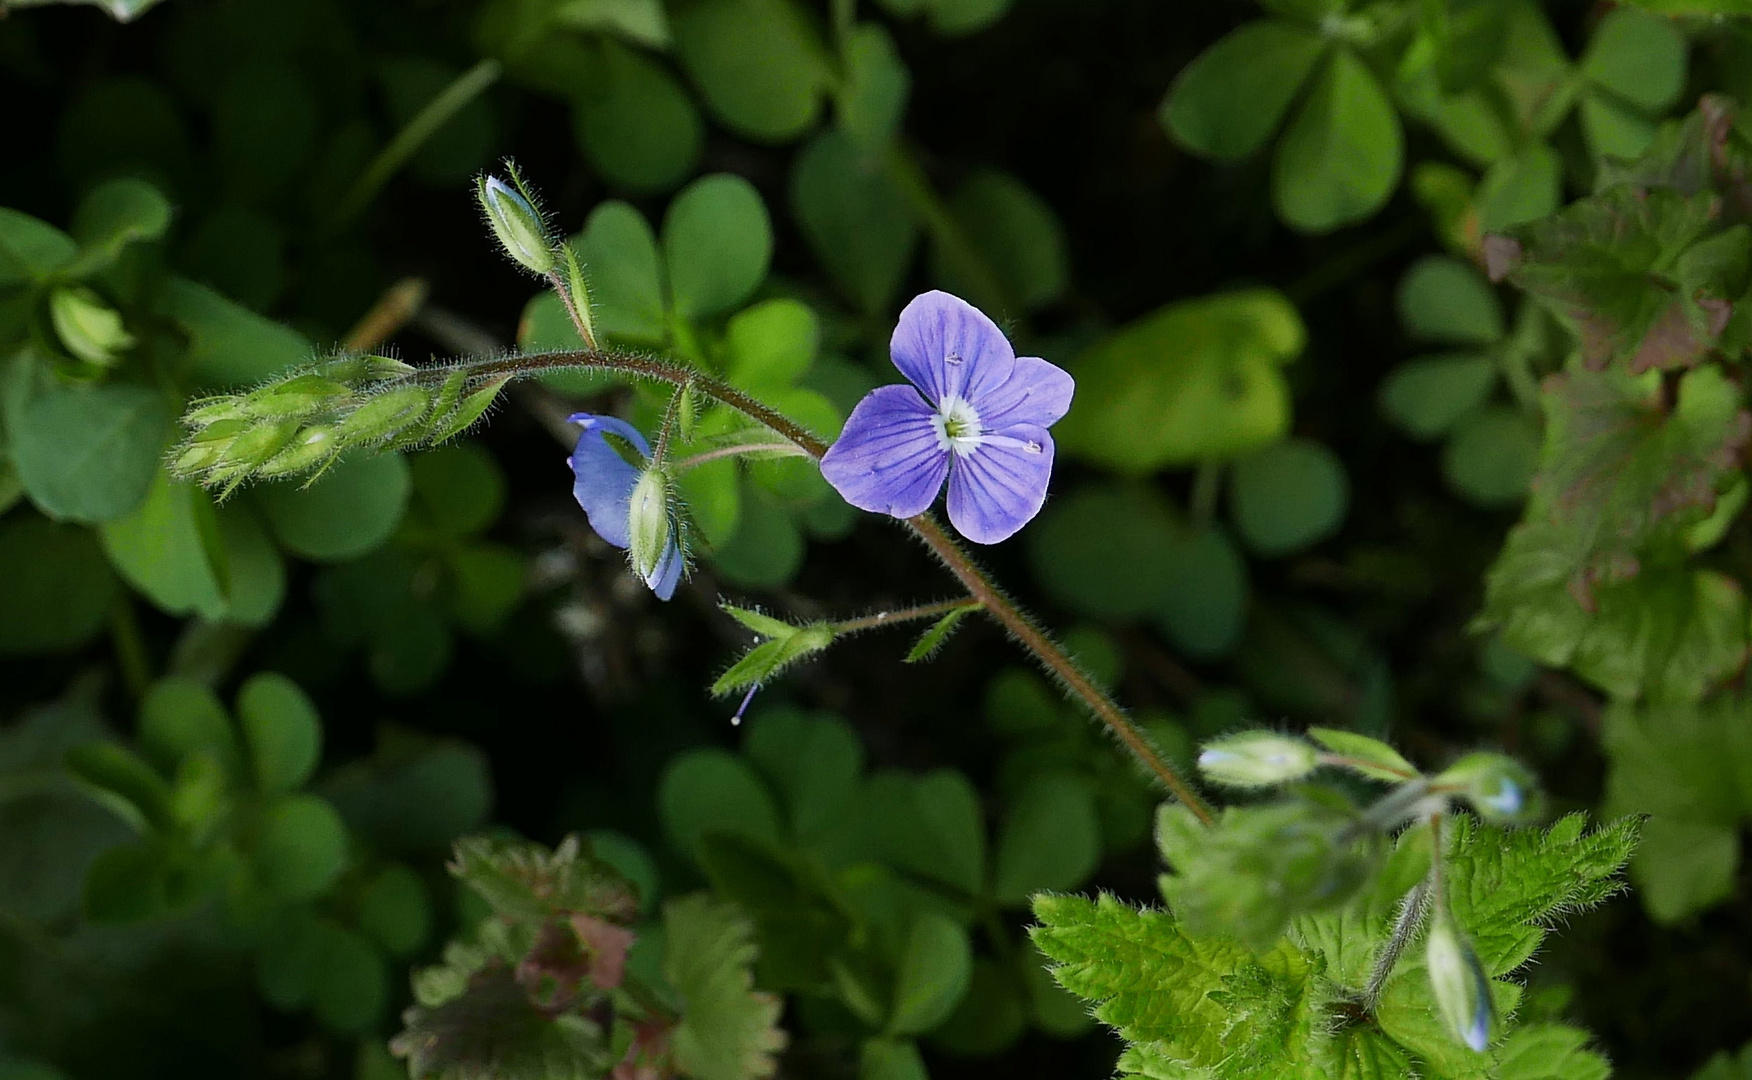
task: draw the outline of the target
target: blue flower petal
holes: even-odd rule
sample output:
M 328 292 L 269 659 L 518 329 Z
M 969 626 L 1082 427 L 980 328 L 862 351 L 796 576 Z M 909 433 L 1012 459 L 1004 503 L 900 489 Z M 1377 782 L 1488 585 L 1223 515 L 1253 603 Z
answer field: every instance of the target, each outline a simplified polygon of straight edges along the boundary
M 640 473 L 603 438 L 605 430 L 622 437 L 644 456 L 649 457 L 649 446 L 643 436 L 629 424 L 616 418 L 580 413 L 568 418 L 569 422 L 582 424 L 583 430 L 568 463 L 575 473 L 574 497 L 584 510 L 593 529 L 605 542 L 622 549 L 630 545 L 628 514 L 630 496 Z
M 895 365 L 935 406 L 952 396 L 975 403 L 1009 381 L 1017 364 L 1013 348 L 998 326 L 977 308 L 946 292 L 932 290 L 917 297 L 902 311 L 891 340 L 891 356 Z
M 995 544 L 1013 535 L 1037 514 L 1044 503 L 1054 458 L 1054 443 L 1044 427 L 1015 424 L 1002 434 L 987 435 L 974 450 L 956 455 L 948 482 L 947 514 L 957 530 L 969 540 L 983 544 Z
M 685 561 L 676 542 L 672 539 L 668 544 L 663 555 L 651 575 L 645 579 L 646 583 L 660 600 L 668 601 L 672 597 L 677 584 L 685 568 Z
M 1017 357 L 1011 376 L 1007 381 L 971 402 L 978 412 L 983 428 L 1001 433 L 1010 426 L 1020 424 L 1049 427 L 1063 417 L 1069 410 L 1076 386 L 1070 373 L 1043 359 L 1034 357 Z
M 822 475 L 848 503 L 865 510 L 905 518 L 927 510 L 942 487 L 950 458 L 933 423 L 934 411 L 910 386 L 890 385 L 874 389 L 854 409 L 839 438 L 821 460 Z

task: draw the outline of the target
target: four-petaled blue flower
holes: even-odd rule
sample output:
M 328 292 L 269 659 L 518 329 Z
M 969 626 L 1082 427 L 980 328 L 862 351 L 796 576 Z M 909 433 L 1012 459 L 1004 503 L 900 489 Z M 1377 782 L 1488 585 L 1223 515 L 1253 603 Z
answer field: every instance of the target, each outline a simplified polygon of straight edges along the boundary
M 838 439 L 821 461 L 822 475 L 851 505 L 906 519 L 929 509 L 948 478 L 947 516 L 961 534 L 978 543 L 991 544 L 1009 538 L 1037 514 L 1044 502 L 1054 457 L 1054 445 L 1047 429 L 1069 410 L 1075 383 L 1068 373 L 1041 358 L 1016 356 L 1008 340 L 992 320 L 965 301 L 938 290 L 916 297 L 901 314 L 891 342 L 891 360 L 912 385 L 888 385 L 872 391 L 854 409 Z
M 580 424 L 584 428 L 568 463 L 575 474 L 574 495 L 596 533 L 606 542 L 624 550 L 630 547 L 631 498 L 642 472 L 619 454 L 605 439 L 605 431 L 625 440 L 647 462 L 652 452 L 644 436 L 635 427 L 617 418 L 581 413 L 568 417 L 569 422 Z M 644 581 L 661 600 L 670 600 L 684 568 L 684 561 L 672 529 L 660 557 Z

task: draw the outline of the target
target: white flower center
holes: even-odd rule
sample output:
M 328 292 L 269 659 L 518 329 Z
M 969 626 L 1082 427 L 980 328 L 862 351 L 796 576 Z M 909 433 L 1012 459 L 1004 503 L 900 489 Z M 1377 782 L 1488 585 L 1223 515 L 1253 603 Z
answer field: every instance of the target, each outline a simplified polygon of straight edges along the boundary
M 950 395 L 942 401 L 932 421 L 935 428 L 940 446 L 954 453 L 972 453 L 984 441 L 984 431 L 981 426 L 979 414 L 970 403 L 958 396 Z

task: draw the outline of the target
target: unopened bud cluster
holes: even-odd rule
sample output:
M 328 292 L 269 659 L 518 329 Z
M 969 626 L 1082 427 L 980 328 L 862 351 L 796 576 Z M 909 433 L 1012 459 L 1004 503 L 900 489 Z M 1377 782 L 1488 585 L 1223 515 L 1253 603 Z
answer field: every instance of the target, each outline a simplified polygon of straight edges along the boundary
M 1212 782 L 1235 788 L 1269 788 L 1301 781 L 1323 765 L 1341 768 L 1378 780 L 1406 773 L 1397 790 L 1381 802 L 1383 812 L 1368 819 L 1377 827 L 1390 828 L 1458 800 L 1486 820 L 1503 824 L 1522 824 L 1539 818 L 1544 800 L 1534 773 L 1511 757 L 1493 753 L 1477 753 L 1464 756 L 1436 777 L 1423 778 L 1386 744 L 1350 733 L 1334 733 L 1316 729 L 1312 733 L 1329 747 L 1326 751 L 1299 737 L 1268 731 L 1241 732 L 1205 743 L 1197 760 L 1200 771 Z M 1348 753 L 1329 752 L 1340 744 Z
M 228 491 L 244 481 L 319 473 L 346 451 L 360 447 L 390 449 L 439 443 L 460 434 L 484 414 L 508 378 L 476 376 L 467 367 L 426 374 L 394 358 L 363 356 L 337 359 L 250 392 L 209 398 L 195 402 L 182 419 L 189 432 L 169 459 L 172 474 Z

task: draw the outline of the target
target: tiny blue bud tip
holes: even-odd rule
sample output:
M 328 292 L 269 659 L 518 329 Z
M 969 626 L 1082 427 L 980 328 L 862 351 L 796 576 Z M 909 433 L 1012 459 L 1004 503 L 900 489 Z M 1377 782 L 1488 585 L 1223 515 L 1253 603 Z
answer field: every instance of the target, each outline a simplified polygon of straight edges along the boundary
M 1525 802 L 1521 788 L 1513 780 L 1503 779 L 1498 790 L 1480 801 L 1491 810 L 1504 817 L 1518 816 L 1524 808 Z
M 1466 1045 L 1475 1052 L 1483 1053 L 1489 1046 L 1489 1014 L 1481 1012 L 1475 1019 L 1472 1025 L 1463 1032 L 1463 1039 Z
M 956 530 L 975 543 L 990 544 L 1009 538 L 1035 516 L 1044 504 L 1054 459 L 1054 443 L 1047 429 L 1067 413 L 1075 388 L 1070 374 L 1038 357 L 1018 357 L 997 324 L 969 303 L 939 290 L 916 297 L 901 313 L 891 341 L 891 360 L 912 385 L 879 386 L 856 405 L 840 436 L 821 461 L 822 475 L 848 503 L 868 511 L 907 519 L 928 510 L 947 483 L 947 512 Z

